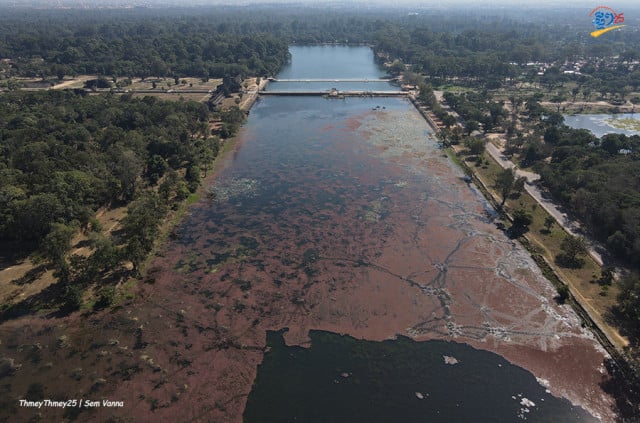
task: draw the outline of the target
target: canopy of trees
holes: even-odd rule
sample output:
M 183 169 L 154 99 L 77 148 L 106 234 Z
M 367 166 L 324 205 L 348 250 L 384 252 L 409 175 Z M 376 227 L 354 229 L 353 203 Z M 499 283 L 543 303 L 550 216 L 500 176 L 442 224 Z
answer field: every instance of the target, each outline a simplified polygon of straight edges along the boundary
M 23 245 L 58 245 L 67 238 L 62 236 L 52 237 L 51 230 L 66 234 L 58 225 L 87 226 L 98 207 L 114 203 L 126 203 L 133 199 L 141 188 L 154 185 L 161 179 L 165 185 L 172 180 L 170 186 L 163 186 L 164 197 L 167 201 L 178 195 L 180 178 L 174 175 L 178 170 L 193 167 L 217 151 L 217 139 L 207 138 L 209 109 L 205 105 L 193 102 L 163 102 L 150 97 L 139 99 L 112 95 L 90 96 L 70 91 L 29 92 L 4 93 L 0 105 L 0 241 L 15 241 Z M 57 247 L 43 249 L 53 252 Z
M 599 139 L 587 131 L 560 126 L 555 129 L 553 137 L 547 136 L 547 148 L 551 148 L 551 160 L 549 164 L 542 160 L 546 154 L 537 162 L 544 183 L 556 198 L 563 203 L 588 225 L 591 231 L 616 254 L 636 266 L 640 263 L 640 137 L 611 134 Z
M 553 62 L 585 57 L 590 59 L 583 72 L 596 77 L 593 83 L 604 82 L 612 90 L 640 84 L 640 72 L 630 72 L 626 66 L 604 66 L 600 61 L 602 57 L 617 57 L 620 65 L 639 56 L 635 50 L 640 33 L 613 34 L 595 43 L 588 35 L 588 22 L 583 31 L 578 31 L 565 20 L 576 11 L 552 14 L 530 11 L 504 10 L 501 16 L 484 16 L 452 10 L 444 16 L 440 13 L 412 15 L 376 8 L 317 9 L 292 5 L 283 11 L 281 6 L 254 6 L 248 7 L 182 8 L 106 10 L 30 10 L 28 15 L 19 9 L 3 9 L 0 18 L 0 58 L 10 58 L 14 64 L 8 71 L 0 63 L 0 74 L 28 76 L 61 76 L 75 74 L 97 74 L 111 76 L 184 76 L 219 77 L 238 74 L 273 75 L 288 59 L 288 43 L 366 43 L 372 45 L 381 58 L 393 58 L 412 65 L 413 72 L 422 72 L 434 79 L 462 79 L 482 83 L 489 89 L 522 72 L 521 66 L 531 61 Z M 552 85 L 566 75 L 550 72 L 544 82 Z
M 183 17 L 128 14 L 123 15 L 118 10 L 97 15 L 93 12 L 70 11 L 53 13 L 53 17 L 41 15 L 35 12 L 26 16 L 9 14 L 0 20 L 0 58 L 9 58 L 14 62 L 12 73 L 23 76 L 56 76 L 61 79 L 64 75 L 89 74 L 138 77 L 190 76 L 219 78 L 228 75 L 273 75 L 289 59 L 288 42 L 284 39 L 262 31 L 229 31 L 235 25 L 222 23 L 217 15 Z

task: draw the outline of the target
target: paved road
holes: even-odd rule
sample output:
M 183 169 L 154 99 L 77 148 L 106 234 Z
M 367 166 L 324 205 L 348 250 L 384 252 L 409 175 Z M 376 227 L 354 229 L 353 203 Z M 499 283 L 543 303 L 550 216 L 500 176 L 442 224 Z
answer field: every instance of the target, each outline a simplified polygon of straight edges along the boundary
M 569 218 L 566 213 L 562 212 L 549 198 L 548 194 L 542 192 L 535 183 L 540 177 L 538 174 L 518 169 L 513 162 L 508 159 L 493 143 L 489 142 L 486 145 L 486 150 L 496 161 L 503 169 L 515 168 L 517 177 L 524 176 L 527 180 L 525 190 L 568 232 L 575 236 L 584 236 L 581 230 L 579 223 Z M 603 264 L 602 256 L 596 249 L 603 249 L 600 245 L 587 237 L 589 244 L 589 254 L 601 267 Z

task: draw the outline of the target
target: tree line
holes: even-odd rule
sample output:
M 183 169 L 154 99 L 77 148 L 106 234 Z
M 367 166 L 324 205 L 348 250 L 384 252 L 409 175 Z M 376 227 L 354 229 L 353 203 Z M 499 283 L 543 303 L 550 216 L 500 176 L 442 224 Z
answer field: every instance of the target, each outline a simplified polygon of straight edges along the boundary
M 424 73 L 435 82 L 456 78 L 484 84 L 488 88 L 496 87 L 523 71 L 522 65 L 531 61 L 553 62 L 585 57 L 592 58 L 584 71 L 616 87 L 623 82 L 636 83 L 636 76 L 625 76 L 626 69 L 602 66 L 598 58 L 618 56 L 621 61 L 637 58 L 638 33 L 613 34 L 605 40 L 590 41 L 587 25 L 582 33 L 567 25 L 553 13 L 526 15 L 512 11 L 510 16 L 483 16 L 452 10 L 445 16 L 429 13 L 409 15 L 386 9 L 320 9 L 292 6 L 283 11 L 281 7 L 254 6 L 248 7 L 182 8 L 87 11 L 77 10 L 55 11 L 31 11 L 27 15 L 19 10 L 5 9 L 0 21 L 0 58 L 11 58 L 13 68 L 4 70 L 5 76 L 60 76 L 78 74 L 97 74 L 109 76 L 177 76 L 218 77 L 237 74 L 266 76 L 275 74 L 288 59 L 288 44 L 335 43 L 369 43 L 381 57 L 391 57 L 412 65 L 414 71 Z
M 267 32 L 232 33 L 209 21 L 215 16 L 185 18 L 166 16 L 157 18 L 152 15 L 96 16 L 76 11 L 69 14 L 52 12 L 47 20 L 29 16 L 10 20 L 8 16 L 0 20 L 0 58 L 11 58 L 12 68 L 6 72 L 9 76 L 54 77 L 61 79 L 66 75 L 95 74 L 111 76 L 150 77 L 192 76 L 207 78 L 221 78 L 228 75 L 273 75 L 289 59 L 288 42 Z

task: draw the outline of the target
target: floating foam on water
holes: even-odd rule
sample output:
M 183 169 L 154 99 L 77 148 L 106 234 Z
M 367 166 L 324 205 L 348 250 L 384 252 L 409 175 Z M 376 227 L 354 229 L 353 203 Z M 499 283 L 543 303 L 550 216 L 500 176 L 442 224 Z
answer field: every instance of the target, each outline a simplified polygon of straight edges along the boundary
M 520 402 L 520 404 L 526 407 L 535 407 L 535 403 L 527 398 L 525 397 L 523 397 Z M 528 410 L 527 411 L 528 413 Z
M 550 387 L 550 383 L 547 379 L 543 379 L 543 378 L 536 377 L 536 380 L 538 383 L 546 388 L 548 388 Z
M 455 357 L 443 355 L 445 356 L 443 356 L 445 364 L 454 365 L 458 364 L 459 362 Z

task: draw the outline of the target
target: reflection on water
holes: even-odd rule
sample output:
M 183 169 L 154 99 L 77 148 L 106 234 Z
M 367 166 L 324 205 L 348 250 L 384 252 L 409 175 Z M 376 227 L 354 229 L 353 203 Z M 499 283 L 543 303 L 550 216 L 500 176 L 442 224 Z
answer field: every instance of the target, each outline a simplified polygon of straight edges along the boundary
M 382 91 L 395 90 L 399 88 L 386 82 L 375 81 L 384 78 L 389 78 L 385 71 L 375 64 L 372 50 L 368 47 L 327 45 L 319 46 L 293 46 L 289 48 L 293 59 L 278 75 L 278 79 L 309 80 L 324 80 L 320 82 L 271 82 L 266 89 L 270 91 L 324 91 L 333 88 L 343 91 Z M 368 82 L 353 81 L 349 82 L 349 80 L 368 80 Z M 348 82 L 339 82 L 346 79 Z
M 319 45 L 317 46 L 293 46 L 289 48 L 292 58 L 291 63 L 283 68 L 278 75 L 278 79 L 377 79 L 385 76 L 385 72 L 374 63 L 373 50 L 367 47 L 328 45 Z

